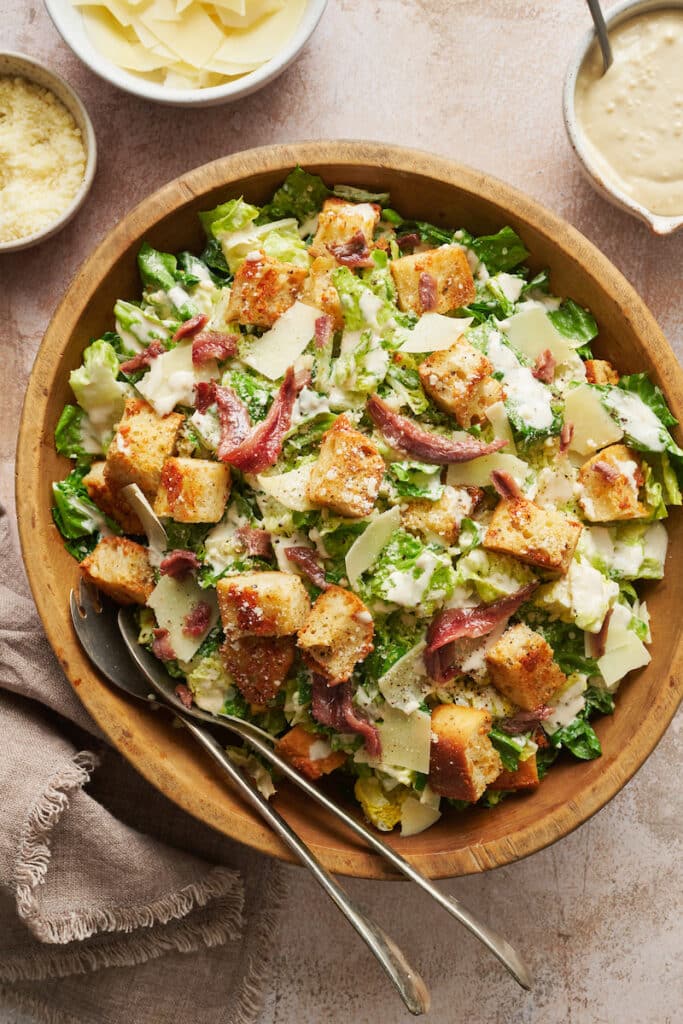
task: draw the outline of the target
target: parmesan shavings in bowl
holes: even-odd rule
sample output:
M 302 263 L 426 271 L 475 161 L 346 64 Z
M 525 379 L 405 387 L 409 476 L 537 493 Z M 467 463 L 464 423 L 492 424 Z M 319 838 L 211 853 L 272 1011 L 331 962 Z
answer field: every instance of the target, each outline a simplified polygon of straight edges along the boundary
M 0 253 L 26 248 L 53 235 L 65 225 L 77 211 L 88 193 L 94 174 L 96 162 L 96 144 L 91 122 L 78 96 L 62 78 L 24 54 L 0 52 Z
M 307 5 L 305 0 L 216 0 L 209 2 L 194 0 L 70 0 L 81 11 L 88 39 L 99 53 L 121 69 L 147 81 L 176 90 L 198 90 L 222 85 L 240 78 L 258 69 L 286 47 L 301 21 Z

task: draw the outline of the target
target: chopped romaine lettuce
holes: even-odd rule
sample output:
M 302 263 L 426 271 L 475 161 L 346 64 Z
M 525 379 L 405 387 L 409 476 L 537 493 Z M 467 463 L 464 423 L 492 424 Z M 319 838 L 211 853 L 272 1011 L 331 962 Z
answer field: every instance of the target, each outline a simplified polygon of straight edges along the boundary
M 365 189 L 343 184 L 333 185 L 332 194 L 337 197 L 353 203 L 372 203 L 377 204 L 383 207 L 388 206 L 391 197 L 389 192 L 371 192 Z
M 397 495 L 402 497 L 423 498 L 435 501 L 443 495 L 443 486 L 440 482 L 440 471 L 441 467 L 418 462 L 400 461 L 389 464 L 388 472 Z
M 495 727 L 489 733 L 489 738 L 500 755 L 504 770 L 512 772 L 518 770 L 520 759 L 520 754 L 524 752 L 526 745 L 526 738 L 523 736 L 512 736 Z
M 514 230 L 509 226 L 492 235 L 481 236 L 472 240 L 470 246 L 477 256 L 485 265 L 490 274 L 512 270 L 525 260 L 529 254 L 521 240 Z
M 103 514 L 90 498 L 82 481 L 88 466 L 78 466 L 66 478 L 51 485 L 55 504 L 51 511 L 55 523 L 66 542 L 66 546 L 72 555 L 81 560 L 92 551 L 102 534 L 121 533 L 118 525 Z
M 422 615 L 429 615 L 453 593 L 455 582 L 455 575 L 449 556 L 444 549 L 432 544 L 424 545 L 421 540 L 400 528 L 395 532 L 374 563 L 366 577 L 362 588 L 370 599 L 374 597 L 386 602 L 407 608 L 414 608 Z
M 274 195 L 270 203 L 261 210 L 258 223 L 294 217 L 301 224 L 311 219 L 321 210 L 324 200 L 330 195 L 330 191 L 318 175 L 312 174 L 297 166 L 288 176 Z
M 246 203 L 241 197 L 219 205 L 212 210 L 200 213 L 199 218 L 208 237 L 218 239 L 224 235 L 239 231 L 247 227 L 253 223 L 259 214 L 259 208 Z
M 93 434 L 89 422 L 82 408 L 68 404 L 64 408 L 55 429 L 55 446 L 58 453 L 81 462 L 90 462 L 95 454 L 102 454 L 103 450 L 101 443 Z
M 483 548 L 476 548 L 459 558 L 456 567 L 456 585 L 462 588 L 474 587 L 483 601 L 491 602 L 516 592 L 535 578 L 531 569 L 512 557 L 487 551 Z
M 567 299 L 561 305 L 559 309 L 549 312 L 548 315 L 557 330 L 567 338 L 579 340 L 583 346 L 588 343 L 597 336 L 598 332 L 596 321 L 588 310 L 581 307 L 571 299 Z
M 83 354 L 83 363 L 80 368 L 71 372 L 69 382 L 78 403 L 87 416 L 93 434 L 100 443 L 104 452 L 112 437 L 115 426 L 123 415 L 127 385 L 117 379 L 119 371 L 119 362 L 114 346 L 100 338 L 87 347 Z

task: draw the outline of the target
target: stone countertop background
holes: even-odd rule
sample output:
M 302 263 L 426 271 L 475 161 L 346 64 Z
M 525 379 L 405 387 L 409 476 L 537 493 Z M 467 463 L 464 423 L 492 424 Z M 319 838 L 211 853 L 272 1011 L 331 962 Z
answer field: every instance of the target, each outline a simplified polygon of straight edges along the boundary
M 683 356 L 683 234 L 667 239 L 653 237 L 645 226 L 600 200 L 582 177 L 565 136 L 560 110 L 564 67 L 590 20 L 583 0 L 333 0 L 299 61 L 274 83 L 240 103 L 193 112 L 151 105 L 116 90 L 87 70 L 61 40 L 37 0 L 3 0 L 1 46 L 37 56 L 61 73 L 78 90 L 93 119 L 99 147 L 98 174 L 86 205 L 66 230 L 40 247 L 0 258 L 0 341 L 5 381 L 25 381 L 48 320 L 81 261 L 132 206 L 177 174 L 226 154 L 267 143 L 328 138 L 363 138 L 423 148 L 483 169 L 510 182 L 570 221 L 606 253 L 645 298 L 679 356 Z M 348 882 L 350 893 L 371 910 L 410 956 L 433 991 L 432 1021 L 495 1024 L 670 1024 L 683 1020 L 683 932 L 680 926 L 683 797 L 676 785 L 681 776 L 680 714 L 653 755 L 631 783 L 604 810 L 568 838 L 528 860 L 486 875 L 443 883 L 524 949 L 537 981 L 533 993 L 522 993 L 492 957 L 411 886 L 397 883 Z M 302 871 L 287 866 L 288 898 L 278 935 L 279 961 L 261 1024 L 400 1024 L 411 1019 L 355 936 Z M 12 503 L 12 463 L 23 389 L 8 387 L 0 411 L 0 501 Z M 30 1019 L 0 1008 L 1 1024 L 30 1024 Z

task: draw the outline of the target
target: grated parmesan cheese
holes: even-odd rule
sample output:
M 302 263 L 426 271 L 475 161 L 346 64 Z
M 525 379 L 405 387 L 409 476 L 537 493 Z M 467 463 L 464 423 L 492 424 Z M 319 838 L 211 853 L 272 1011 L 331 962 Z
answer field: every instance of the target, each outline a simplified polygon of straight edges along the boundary
M 0 243 L 25 237 L 46 227 L 58 219 L 74 198 L 84 178 L 86 155 L 80 132 L 71 114 L 51 91 L 21 77 L 0 76 Z

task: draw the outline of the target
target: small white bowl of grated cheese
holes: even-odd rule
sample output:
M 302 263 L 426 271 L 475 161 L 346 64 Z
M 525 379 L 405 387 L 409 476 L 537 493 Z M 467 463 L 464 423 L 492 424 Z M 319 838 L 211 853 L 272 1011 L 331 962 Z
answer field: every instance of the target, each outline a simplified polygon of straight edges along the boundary
M 91 121 L 79 97 L 62 78 L 26 55 L 12 52 L 0 52 L 0 254 L 26 248 L 53 236 L 72 218 L 82 204 L 91 186 L 96 166 L 96 141 Z

